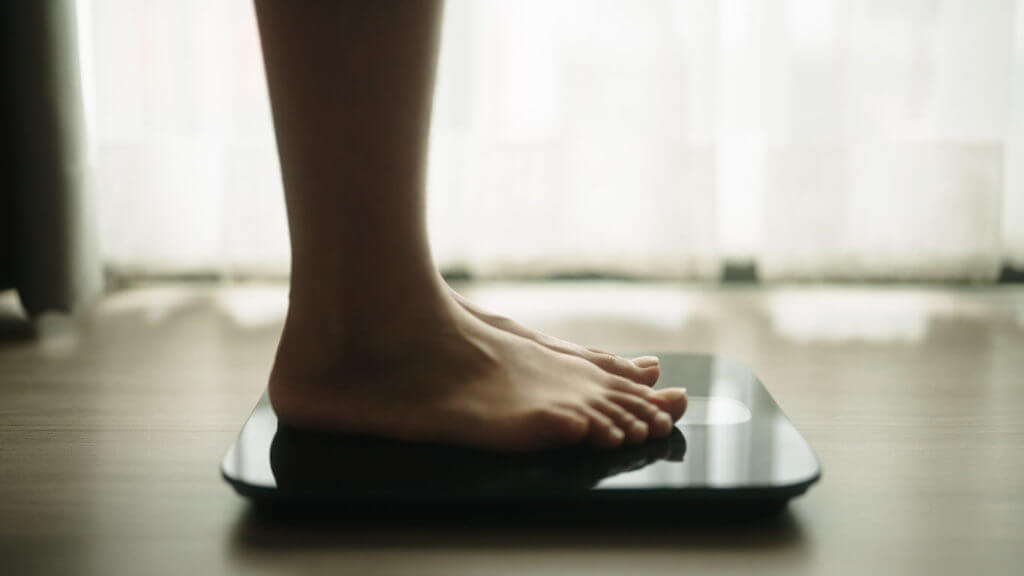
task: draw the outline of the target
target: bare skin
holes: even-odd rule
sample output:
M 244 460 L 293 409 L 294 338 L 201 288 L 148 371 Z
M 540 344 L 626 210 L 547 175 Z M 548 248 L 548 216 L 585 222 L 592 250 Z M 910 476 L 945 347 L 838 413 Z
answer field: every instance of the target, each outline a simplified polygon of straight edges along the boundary
M 465 309 L 490 325 L 534 341 L 553 350 L 578 356 L 591 362 L 609 372 L 650 386 L 655 384 L 660 374 L 659 359 L 654 356 L 645 356 L 629 359 L 598 349 L 577 344 L 528 328 L 508 318 L 486 311 L 453 290 L 453 296 Z
M 607 448 L 667 435 L 687 406 L 684 390 L 651 390 L 659 374 L 656 358 L 630 360 L 554 338 L 483 310 L 450 289 L 436 271 L 427 241 L 425 210 L 425 164 L 441 8 L 440 2 L 425 0 L 341 0 L 332 2 L 255 0 L 284 182 L 292 250 L 290 306 L 268 387 L 273 407 L 281 420 L 297 426 L 504 450 L 534 450 L 584 442 Z

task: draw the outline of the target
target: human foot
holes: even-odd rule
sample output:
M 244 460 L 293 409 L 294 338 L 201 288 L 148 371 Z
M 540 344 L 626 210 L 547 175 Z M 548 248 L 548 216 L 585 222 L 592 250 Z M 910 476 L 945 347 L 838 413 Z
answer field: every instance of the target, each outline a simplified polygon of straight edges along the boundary
M 449 287 L 452 295 L 461 306 L 479 319 L 494 327 L 533 341 L 555 351 L 580 357 L 610 373 L 624 377 L 652 387 L 660 375 L 659 359 L 654 356 L 643 356 L 635 358 L 626 358 L 598 349 L 584 346 L 526 327 L 511 319 L 485 310 Z
M 685 390 L 677 389 L 655 390 L 624 377 L 611 373 L 576 355 L 558 352 L 531 339 L 492 326 L 465 309 L 453 296 L 417 320 L 383 318 L 375 327 L 361 327 L 359 334 L 333 335 L 316 322 L 288 317 L 269 384 L 270 400 L 280 420 L 295 426 L 390 437 L 404 440 L 458 444 L 498 450 L 533 450 L 587 442 L 606 449 L 668 435 L 686 408 Z

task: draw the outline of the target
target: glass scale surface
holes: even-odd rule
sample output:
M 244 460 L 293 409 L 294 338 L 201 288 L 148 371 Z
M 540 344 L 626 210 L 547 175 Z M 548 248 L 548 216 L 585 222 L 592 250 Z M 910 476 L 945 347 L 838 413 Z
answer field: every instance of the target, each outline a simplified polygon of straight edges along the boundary
M 782 509 L 790 498 L 802 494 L 821 477 L 821 467 L 812 450 L 750 369 L 736 361 L 709 355 L 661 354 L 662 374 L 656 388 L 687 387 L 689 399 L 687 412 L 669 437 L 610 451 L 585 446 L 534 453 L 500 453 L 450 446 L 407 443 L 380 438 L 298 430 L 279 424 L 264 393 L 221 464 L 222 476 L 241 494 L 263 505 L 316 508 L 334 506 L 436 504 L 451 510 L 455 505 L 523 507 L 535 502 L 548 509 L 558 503 L 589 507 L 646 502 L 661 506 L 700 507 L 707 512 L 774 512 Z

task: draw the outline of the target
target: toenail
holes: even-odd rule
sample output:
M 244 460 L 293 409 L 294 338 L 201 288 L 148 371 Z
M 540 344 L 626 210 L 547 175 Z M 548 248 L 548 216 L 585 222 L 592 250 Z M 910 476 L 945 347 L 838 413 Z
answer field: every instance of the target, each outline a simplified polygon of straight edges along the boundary
M 655 356 L 640 356 L 642 357 L 633 358 L 632 361 L 635 365 L 641 368 L 648 368 L 659 365 L 659 359 Z
M 667 388 L 660 390 L 664 395 L 669 397 L 673 399 L 677 399 L 686 397 L 686 388 Z

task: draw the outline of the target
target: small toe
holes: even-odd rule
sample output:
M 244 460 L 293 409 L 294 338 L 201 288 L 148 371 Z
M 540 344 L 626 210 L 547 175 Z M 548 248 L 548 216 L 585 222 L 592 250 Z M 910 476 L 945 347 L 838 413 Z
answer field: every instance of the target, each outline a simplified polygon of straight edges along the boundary
M 583 415 L 568 409 L 556 409 L 552 408 L 538 412 L 534 417 L 530 428 L 535 431 L 539 437 L 547 443 L 555 445 L 569 445 L 578 443 L 587 437 L 590 427 L 588 419 Z
M 590 420 L 589 434 L 590 442 L 596 447 L 608 449 L 613 449 L 622 445 L 625 440 L 625 433 L 614 424 L 613 420 L 599 410 L 588 406 L 582 409 Z
M 649 427 L 647 423 L 641 420 L 635 420 L 632 425 L 628 434 L 627 432 L 627 439 L 635 443 L 641 443 L 647 440 L 649 436 Z
M 611 399 L 595 399 L 592 404 L 594 408 L 600 411 L 610 418 L 618 429 L 624 432 L 624 443 L 629 444 L 638 444 L 646 441 L 648 434 L 648 427 L 646 423 L 640 420 L 630 411 Z
M 592 433 L 591 437 L 594 445 L 600 448 L 613 449 L 620 447 L 625 442 L 625 436 L 624 432 L 614 425 L 598 426 Z
M 660 410 L 650 426 L 650 436 L 656 438 L 663 438 L 669 435 L 673 428 L 673 422 L 669 414 Z
M 638 396 L 616 391 L 612 391 L 608 393 L 608 399 L 630 412 L 635 418 L 646 423 L 649 429 L 653 426 L 656 417 L 661 411 L 657 406 Z

